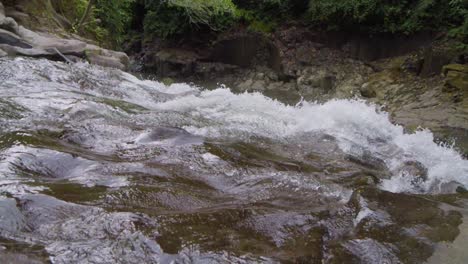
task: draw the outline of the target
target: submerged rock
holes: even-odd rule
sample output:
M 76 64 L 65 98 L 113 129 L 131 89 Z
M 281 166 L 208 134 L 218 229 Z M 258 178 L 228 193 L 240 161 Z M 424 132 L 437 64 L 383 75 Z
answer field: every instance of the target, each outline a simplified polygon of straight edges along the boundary
M 426 167 L 421 163 L 417 161 L 406 161 L 398 170 L 397 168 L 397 173 L 406 177 L 411 177 L 411 183 L 415 185 L 416 186 L 427 180 L 428 175 L 428 171 Z
M 141 135 L 134 141 L 141 144 L 156 143 L 163 143 L 176 145 L 197 144 L 202 144 L 203 140 L 201 137 L 193 135 L 183 129 L 170 127 L 160 127 L 153 129 L 149 132 Z

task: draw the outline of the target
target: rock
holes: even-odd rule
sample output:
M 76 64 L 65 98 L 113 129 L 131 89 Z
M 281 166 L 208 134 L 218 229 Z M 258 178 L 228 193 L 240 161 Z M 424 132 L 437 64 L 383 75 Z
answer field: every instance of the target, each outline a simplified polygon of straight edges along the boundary
M 198 54 L 194 52 L 182 49 L 172 48 L 168 48 L 166 49 L 162 49 L 154 53 L 149 53 L 145 55 L 144 62 L 144 66 L 146 70 L 151 70 L 155 71 L 159 75 L 165 77 L 172 77 L 189 76 L 194 74 L 195 68 L 196 63 L 199 58 Z
M 0 44 L 5 44 L 13 46 L 15 46 L 23 48 L 32 48 L 32 46 L 26 43 L 17 35 L 11 32 L 1 29 L 0 30 Z
M 424 59 L 420 74 L 423 77 L 431 77 L 429 76 L 440 74 L 441 70 L 442 72 L 442 67 L 447 64 L 451 61 L 451 56 L 447 51 L 441 50 L 442 51 L 436 50 L 438 51 L 431 49 L 433 48 L 429 48 L 424 51 L 424 56 L 423 54 Z
M 411 177 L 411 183 L 417 186 L 418 185 L 427 180 L 428 175 L 428 171 L 426 167 L 421 163 L 417 161 L 406 161 L 397 171 L 397 173 L 402 175 L 406 177 Z
M 125 70 L 126 66 L 120 62 L 119 58 L 105 56 L 97 54 L 92 52 L 87 52 L 86 57 L 89 63 L 105 67 L 116 68 L 116 69 Z
M 198 55 L 195 53 L 187 50 L 175 49 L 163 49 L 156 54 L 157 59 L 161 61 L 178 64 L 183 64 L 187 65 L 192 63 L 198 59 Z
M 128 69 L 130 61 L 126 53 L 120 52 L 104 49 L 92 44 L 87 44 L 85 50 L 85 55 L 87 59 L 90 63 L 100 65 L 100 66 L 117 68 L 123 70 Z
M 51 53 L 54 53 L 55 48 L 65 55 L 72 55 L 76 56 L 83 57 L 88 44 L 84 42 L 79 40 L 69 39 L 64 39 L 58 38 L 49 34 L 43 33 L 40 34 L 20 26 L 18 31 L 20 36 L 34 47 L 46 50 Z
M 313 62 L 314 56 L 313 57 L 314 51 L 311 47 L 305 46 L 301 46 L 297 49 L 296 54 L 296 58 L 298 62 L 303 64 L 305 65 L 309 65 Z
M 449 182 L 443 182 L 445 183 L 438 182 L 434 183 L 431 187 L 430 191 L 434 192 L 443 193 L 447 193 L 451 194 L 456 193 L 466 194 L 468 192 L 467 191 L 464 185 L 456 181 L 451 181 Z
M 328 92 L 332 90 L 333 89 L 335 85 L 336 77 L 332 75 L 326 75 L 320 80 L 319 87 L 323 90 Z
M 445 75 L 446 76 L 448 72 L 452 71 L 466 73 L 468 74 L 468 65 L 456 64 L 450 64 L 443 66 L 442 71 L 443 75 Z
M 460 72 L 451 71 L 447 73 L 447 75 L 445 83 L 445 87 L 444 91 L 468 91 L 468 73 L 464 73 Z
M 416 50 L 421 46 L 429 44 L 434 39 L 431 33 L 419 33 L 409 36 L 384 34 L 360 35 L 351 34 L 350 39 L 346 40 L 344 45 L 340 45 L 340 42 L 349 37 L 345 36 L 338 37 L 338 42 L 334 45 L 342 46 L 342 49 L 354 58 L 366 61 L 372 61 L 395 56 L 399 56 Z
M 14 56 L 18 55 L 32 57 L 44 57 L 49 58 L 56 57 L 57 55 L 48 51 L 41 49 L 35 48 L 31 48 L 27 49 L 15 46 L 13 46 L 5 44 L 0 44 L 0 49 L 1 49 L 9 55 Z
M 359 89 L 362 96 L 366 98 L 375 98 L 377 95 L 376 91 L 373 88 L 369 83 L 366 83 L 362 85 L 360 89 Z
M 314 71 L 309 71 L 305 72 L 302 76 L 298 78 L 298 84 L 301 85 L 310 86 L 313 88 L 317 88 L 326 93 L 332 91 L 335 86 L 336 78 L 335 76 L 328 72 L 323 70 L 317 70 L 319 71 L 312 70 Z
M 404 62 L 402 63 L 401 68 L 404 71 L 412 73 L 418 75 L 420 74 L 424 61 L 423 59 L 417 56 L 413 57 L 410 57 L 406 58 Z
M 264 82 L 266 81 L 260 80 L 258 80 L 254 82 L 251 86 L 249 90 L 252 91 L 264 91 L 267 86 L 268 85 Z
M 18 25 L 14 19 L 10 17 L 7 17 L 0 15 L 0 29 L 3 29 L 14 33 L 18 33 L 19 28 Z
M 72 62 L 76 63 L 78 62 L 82 62 L 85 61 L 81 58 L 76 56 L 70 55 L 66 55 L 66 58 Z
M 171 78 L 165 77 L 167 78 L 163 78 L 161 81 L 165 86 L 169 86 L 173 84 L 174 83 L 176 82 Z
M 369 169 L 378 171 L 383 173 L 384 174 L 378 176 L 380 176 L 386 178 L 386 177 L 390 177 L 390 173 L 387 173 L 388 169 L 387 165 L 385 163 L 382 159 L 379 158 L 374 156 L 370 151 L 362 149 L 361 147 L 356 146 L 351 149 L 352 154 L 348 154 L 346 155 L 346 159 L 354 163 Z
M 468 65 L 454 64 L 450 64 L 443 67 L 442 72 L 446 78 L 444 85 L 444 92 L 463 91 L 468 90 Z
M 8 55 L 6 52 L 1 49 L 0 50 L 0 57 L 4 57 Z
M 183 129 L 172 127 L 157 127 L 148 132 L 141 135 L 135 140 L 136 143 L 141 144 L 162 144 L 160 143 L 175 145 L 197 145 L 203 143 L 203 138 L 199 136 L 193 135 L 185 130 Z

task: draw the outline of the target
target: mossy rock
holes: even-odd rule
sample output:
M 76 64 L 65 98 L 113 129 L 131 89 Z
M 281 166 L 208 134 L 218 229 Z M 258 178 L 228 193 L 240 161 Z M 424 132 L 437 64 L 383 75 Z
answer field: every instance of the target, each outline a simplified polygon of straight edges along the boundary
M 444 66 L 442 72 L 446 77 L 449 72 L 459 72 L 468 74 L 468 65 L 458 64 L 449 64 Z
M 461 72 L 457 71 L 448 71 L 446 75 L 447 79 L 446 78 L 445 86 L 447 91 L 455 90 L 464 91 L 468 91 L 468 73 Z
M 173 84 L 174 83 L 176 82 L 171 78 L 167 77 L 165 79 L 164 77 L 161 81 L 165 86 L 169 86 Z

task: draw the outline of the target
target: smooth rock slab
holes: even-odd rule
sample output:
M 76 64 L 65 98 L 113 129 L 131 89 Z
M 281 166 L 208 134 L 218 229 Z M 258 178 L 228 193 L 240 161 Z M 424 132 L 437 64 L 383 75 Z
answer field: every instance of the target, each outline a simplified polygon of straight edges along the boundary
M 89 63 L 99 65 L 105 67 L 115 68 L 118 69 L 123 70 L 126 68 L 117 58 L 104 56 L 96 54 L 90 53 L 86 55 L 86 56 Z
M 115 51 L 104 49 L 95 45 L 87 44 L 85 54 L 87 59 L 90 63 L 106 67 L 111 67 L 119 69 L 124 70 L 128 67 L 130 61 L 126 53 Z
M 19 55 L 23 56 L 34 57 L 49 57 L 55 55 L 55 54 L 42 49 L 34 48 L 27 49 L 15 46 L 13 46 L 6 44 L 0 44 L 0 49 L 7 53 L 8 55 L 13 56 Z
M 13 18 L 9 17 L 5 17 L 5 16 L 0 14 L 0 29 L 4 29 L 12 32 L 17 33 L 19 28 L 17 23 Z
M 68 39 L 61 39 L 45 33 L 41 34 L 32 31 L 21 26 L 19 28 L 19 35 L 25 40 L 30 43 L 33 47 L 45 50 L 50 53 L 54 53 L 53 50 L 55 48 L 65 55 L 69 55 L 84 56 L 84 52 L 87 45 L 86 43 L 78 40 Z
M 23 48 L 32 48 L 32 46 L 26 43 L 17 35 L 11 32 L 1 29 L 0 30 L 0 44 L 6 44 Z
M 456 64 L 449 64 L 444 66 L 442 71 L 445 76 L 446 74 L 447 76 L 448 72 L 452 71 L 466 73 L 468 74 L 468 65 Z

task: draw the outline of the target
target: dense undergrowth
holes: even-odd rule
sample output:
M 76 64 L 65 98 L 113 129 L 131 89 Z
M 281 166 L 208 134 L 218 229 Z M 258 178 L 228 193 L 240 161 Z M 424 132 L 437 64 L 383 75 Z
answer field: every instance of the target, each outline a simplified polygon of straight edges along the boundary
M 121 45 L 128 30 L 131 21 L 133 17 L 132 6 L 135 2 L 134 0 L 95 0 L 90 13 L 86 20 L 83 24 L 81 28 L 78 28 L 79 23 L 83 16 L 89 3 L 89 0 L 51 0 L 57 12 L 69 20 L 71 27 L 68 29 L 74 33 L 78 33 L 98 41 L 101 45 L 115 48 Z
M 403 0 L 399 1 L 389 0 L 96 0 L 92 13 L 83 30 L 99 40 L 109 40 L 116 46 L 120 45 L 130 31 L 142 33 L 148 38 L 177 38 L 191 32 L 218 32 L 245 25 L 250 30 L 266 33 L 272 32 L 280 25 L 292 21 L 324 31 L 342 31 L 369 34 L 394 34 L 409 35 L 421 32 L 444 32 L 446 36 L 457 40 L 459 48 L 467 50 L 468 36 L 468 0 Z M 78 21 L 85 11 L 88 0 L 54 0 L 59 11 L 74 22 Z

